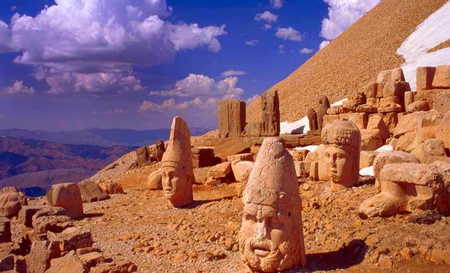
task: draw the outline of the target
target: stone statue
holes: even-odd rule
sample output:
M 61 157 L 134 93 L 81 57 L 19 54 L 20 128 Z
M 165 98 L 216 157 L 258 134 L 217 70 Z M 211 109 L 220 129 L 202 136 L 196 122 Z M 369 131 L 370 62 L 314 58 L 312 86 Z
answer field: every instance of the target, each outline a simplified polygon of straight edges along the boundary
M 192 186 L 195 180 L 193 172 L 190 139 L 191 135 L 188 127 L 186 123 L 182 118 L 177 116 L 173 120 L 171 128 L 170 137 L 167 149 L 162 158 L 161 173 L 162 171 L 162 185 L 165 196 L 174 207 L 181 207 L 189 205 L 193 202 L 193 193 Z
M 323 118 L 326 114 L 327 111 L 330 107 L 330 103 L 326 95 L 321 95 L 318 102 L 319 102 L 319 107 L 317 113 L 317 117 L 318 129 L 321 131 L 323 128 Z
M 165 145 L 163 140 L 157 140 L 155 144 L 156 148 L 156 158 L 158 162 L 161 162 L 162 160 L 163 155 L 166 149 L 165 150 Z
M 304 266 L 306 262 L 301 211 L 302 205 L 292 156 L 285 150 L 284 145 L 278 138 L 272 137 L 264 140 L 253 168 L 243 195 L 244 208 L 242 224 L 239 235 L 239 245 L 242 259 L 252 271 L 274 272 L 286 270 L 300 265 Z
M 76 184 L 72 183 L 62 183 L 53 185 L 51 190 L 47 193 L 46 197 L 48 202 L 50 206 L 60 207 L 64 208 L 67 215 L 68 216 L 73 219 L 80 218 L 84 216 L 83 207 L 83 203 L 80 189 Z
M 337 191 L 357 185 L 359 182 L 359 162 L 361 146 L 361 134 L 357 127 L 353 122 L 346 120 L 340 120 L 327 124 L 322 131 L 322 141 L 325 146 L 325 155 L 330 165 L 330 173 L 331 191 Z
M 318 123 L 317 114 L 315 110 L 311 108 L 307 111 L 307 118 L 308 116 L 310 131 L 307 133 L 314 133 L 317 131 L 318 127 Z

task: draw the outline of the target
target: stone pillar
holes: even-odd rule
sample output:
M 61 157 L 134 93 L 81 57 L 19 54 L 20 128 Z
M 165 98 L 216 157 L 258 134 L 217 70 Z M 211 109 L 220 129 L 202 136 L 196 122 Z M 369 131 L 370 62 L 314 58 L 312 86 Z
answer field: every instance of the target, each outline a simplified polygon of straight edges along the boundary
M 266 92 L 261 96 L 262 106 L 262 114 L 263 118 L 262 123 L 262 131 L 261 136 L 279 136 L 280 132 L 280 119 L 279 102 L 278 93 L 276 90 L 274 93 Z
M 218 122 L 219 134 L 220 138 L 235 137 L 240 137 L 245 128 L 246 122 L 246 103 L 242 101 L 234 100 L 225 100 L 218 103 Z

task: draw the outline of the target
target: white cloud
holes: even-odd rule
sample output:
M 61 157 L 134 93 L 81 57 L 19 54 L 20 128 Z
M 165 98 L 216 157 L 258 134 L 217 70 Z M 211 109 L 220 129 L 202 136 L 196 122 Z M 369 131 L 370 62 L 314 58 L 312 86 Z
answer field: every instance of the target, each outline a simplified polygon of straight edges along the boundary
M 10 40 L 10 31 L 7 24 L 1 20 L 0 21 L 0 53 L 12 51 Z
M 321 50 L 322 49 L 330 43 L 330 41 L 325 41 L 327 40 L 323 41 L 322 41 L 319 46 L 319 50 Z
M 177 103 L 174 98 L 166 100 L 162 104 L 157 104 L 151 101 L 144 101 L 139 107 L 139 112 L 169 112 L 175 110 L 193 110 L 197 111 L 202 110 L 214 110 L 217 106 L 219 99 L 214 98 L 210 98 L 203 100 L 198 97 L 190 101 L 186 101 Z
M 257 14 L 254 18 L 254 20 L 259 21 L 265 21 L 270 24 L 276 22 L 278 18 L 278 16 L 268 11 L 265 11 L 265 12 Z
M 253 97 L 247 99 L 246 101 L 246 105 L 248 105 L 252 103 L 253 101 L 259 97 L 258 95 L 254 95 Z
M 302 41 L 302 37 L 300 33 L 298 31 L 291 27 L 287 27 L 289 28 L 278 28 L 276 33 L 275 36 L 281 39 L 285 40 L 298 41 L 296 42 Z
M 280 45 L 279 46 L 279 52 L 280 54 L 284 54 L 286 52 L 284 50 L 285 46 L 286 45 L 282 44 Z
M 66 93 L 93 93 L 97 94 L 106 93 L 113 94 L 131 92 L 139 92 L 145 90 L 141 83 L 140 79 L 130 74 L 124 73 L 96 73 L 88 74 L 65 72 L 60 72 L 53 69 L 47 69 L 40 67 L 36 69 L 34 76 L 37 81 L 45 80 L 50 87 L 49 93 L 57 94 Z
M 272 27 L 272 25 L 268 23 L 267 23 L 265 24 L 264 25 L 264 29 L 271 29 Z
M 22 55 L 16 58 L 17 63 L 36 65 L 57 69 L 64 72 L 117 72 L 126 70 L 133 66 L 150 66 L 172 61 L 178 52 L 185 49 L 191 49 L 205 46 L 212 52 L 217 52 L 222 48 L 217 37 L 226 34 L 224 26 L 214 26 L 200 27 L 196 24 L 188 24 L 184 23 L 174 24 L 164 19 L 172 13 L 165 0 L 137 0 L 133 1 L 111 0 L 97 0 L 93 1 L 77 0 L 55 0 L 56 4 L 40 11 L 36 17 L 15 14 L 10 23 L 12 45 L 14 49 L 22 51 Z
M 270 0 L 270 2 L 273 8 L 278 9 L 282 8 L 282 7 L 284 3 L 284 1 L 282 0 Z
M 17 8 L 17 6 L 12 6 L 11 9 L 11 11 L 15 11 Z
M 329 18 L 322 19 L 322 29 L 320 35 L 324 38 L 328 40 L 332 40 L 339 36 L 343 32 L 354 23 L 358 20 L 366 13 L 379 3 L 382 0 L 322 0 L 329 5 L 328 12 Z
M 246 75 L 246 72 L 245 71 L 233 70 L 228 70 L 226 71 L 222 73 L 221 72 L 222 77 L 238 76 L 245 75 Z
M 15 83 L 11 86 L 5 88 L 4 91 L 5 93 L 10 94 L 17 94 L 21 93 L 28 94 L 33 94 L 35 93 L 35 89 L 32 87 L 28 87 L 23 84 L 23 81 L 15 81 Z
M 100 112 L 94 111 L 93 114 L 96 115 L 124 115 L 128 113 L 128 111 L 118 108 L 113 109 L 115 110 L 110 111 L 106 111 Z
M 313 52 L 315 50 L 308 48 L 304 48 L 300 50 L 300 53 L 305 54 L 309 54 Z
M 255 40 L 246 41 L 245 44 L 249 46 L 256 46 L 259 42 L 259 40 L 257 40 L 253 39 Z
M 238 81 L 238 77 L 229 77 L 217 82 L 205 75 L 190 74 L 189 76 L 182 80 L 177 81 L 174 88 L 169 90 L 157 91 L 151 91 L 149 95 L 163 96 L 182 97 L 194 97 L 194 96 L 223 98 L 230 99 L 238 99 L 240 95 L 244 93 L 244 89 L 236 87 Z

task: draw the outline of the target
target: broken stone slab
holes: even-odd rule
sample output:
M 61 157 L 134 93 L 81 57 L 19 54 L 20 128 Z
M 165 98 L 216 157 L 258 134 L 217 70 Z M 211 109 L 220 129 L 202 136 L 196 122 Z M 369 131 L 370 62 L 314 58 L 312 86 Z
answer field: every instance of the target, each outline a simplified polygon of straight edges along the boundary
M 27 205 L 27 201 L 24 194 L 14 187 L 6 187 L 0 190 L 0 215 L 5 217 L 10 218 L 18 216 L 19 212 L 23 205 Z
M 434 76 L 436 72 L 436 67 L 418 67 L 416 71 L 416 82 L 417 88 L 416 86 L 417 91 L 433 89 L 433 82 Z
M 403 98 L 406 91 L 411 91 L 411 89 L 409 83 L 404 81 L 401 81 L 397 82 L 390 82 L 384 85 L 383 90 L 383 98 L 393 97 L 395 96 L 401 98 Z
M 374 129 L 370 130 L 362 129 L 364 130 L 360 130 L 361 136 L 361 150 L 368 151 L 374 151 L 380 147 L 384 145 L 384 143 L 382 135 L 380 130 L 378 129 Z
M 246 104 L 244 101 L 232 100 L 224 100 L 218 102 L 218 121 L 219 137 L 222 138 L 240 137 L 243 132 L 245 128 L 246 122 Z
M 27 265 L 27 269 L 29 273 L 38 273 L 45 272 L 50 266 L 50 261 L 55 258 L 61 257 L 61 252 L 58 243 L 46 240 L 44 241 L 37 241 L 32 244 L 30 254 L 26 257 Z
M 20 223 L 21 223 L 25 226 L 31 228 L 33 227 L 32 223 L 32 219 L 35 214 L 40 210 L 48 207 L 46 206 L 23 206 L 19 213 L 18 218 Z
M 103 263 L 91 268 L 90 273 L 127 273 L 136 272 L 137 270 L 137 266 L 131 262 L 127 261 L 120 261 L 122 262 L 104 263 Z
M 103 191 L 95 182 L 90 180 L 86 180 L 77 184 L 80 190 L 82 196 L 85 201 L 89 203 L 105 200 L 109 198 L 108 194 Z
M 224 162 L 226 161 L 228 156 L 233 155 L 244 153 L 249 153 L 250 151 L 250 146 L 243 143 L 243 141 L 239 139 L 233 139 L 214 148 L 214 150 L 215 156 L 219 158 Z
M 410 104 L 406 107 L 406 112 L 409 114 L 414 112 L 423 111 L 429 111 L 430 109 L 428 102 L 424 101 L 416 101 Z
M 434 98 L 434 102 L 433 109 L 444 114 L 450 111 L 450 92 L 442 92 L 442 93 Z
M 405 79 L 402 68 L 396 68 L 394 69 L 382 71 L 378 74 L 376 81 L 376 82 L 384 85 L 388 83 L 389 82 L 396 82 L 405 81 Z
M 92 247 L 93 243 L 92 235 L 90 230 L 86 228 L 78 227 L 70 227 L 59 233 L 47 232 L 47 236 L 48 240 L 59 243 L 60 251 L 68 251 L 75 250 L 81 248 Z
M 380 130 L 381 135 L 384 141 L 388 139 L 390 135 L 389 129 L 382 117 L 382 115 L 378 114 L 371 114 L 368 119 L 367 128 L 368 130 L 372 130 L 376 129 Z
M 292 154 L 294 161 L 305 161 L 308 154 L 309 154 L 309 150 L 305 149 L 301 149 L 297 150 L 294 150 L 292 153 Z
M 380 153 L 376 151 L 361 151 L 360 154 L 360 170 L 368 167 L 373 166 L 376 156 Z
M 385 152 L 380 152 L 376 157 L 373 162 L 374 172 L 376 179 L 375 185 L 378 189 L 380 185 L 380 172 L 383 167 L 387 164 L 392 163 L 420 163 L 420 161 L 413 155 L 412 154 L 400 151 L 387 151 Z
M 294 161 L 294 165 L 296 173 L 296 176 L 299 178 L 306 178 L 310 176 L 310 174 L 311 162 L 299 161 Z
M 406 91 L 404 95 L 405 109 L 411 104 L 415 101 L 415 93 L 417 92 L 410 91 Z
M 15 273 L 23 273 L 27 272 L 27 266 L 24 257 L 20 256 L 17 256 L 13 254 L 10 254 L 0 259 L 0 272 Z
M 246 124 L 244 131 L 244 135 L 250 137 L 259 137 L 261 136 L 262 128 L 262 123 L 260 122 L 250 122 Z
M 61 258 L 53 259 L 51 262 L 51 267 L 45 272 L 48 273 L 62 273 L 60 272 L 69 273 L 88 273 L 89 269 L 87 268 L 76 254 L 75 251 L 71 251 L 68 253 Z
M 12 237 L 11 230 L 11 224 L 9 219 L 5 217 L 0 217 L 0 243 L 12 242 L 11 241 L 11 235 Z
M 450 163 L 436 161 L 432 164 L 408 163 L 393 163 L 385 165 L 382 169 L 380 174 L 381 184 L 381 192 L 363 202 L 360 207 L 360 214 L 370 217 L 377 216 L 391 216 L 398 213 L 407 212 L 411 212 L 415 214 L 419 214 L 425 211 L 436 211 L 447 216 L 450 212 Z
M 230 162 L 237 161 L 235 160 L 242 161 L 254 161 L 253 159 L 254 157 L 252 153 L 242 153 L 244 154 L 231 155 L 227 157 L 227 161 Z
M 437 66 L 432 85 L 433 85 L 434 88 L 445 89 L 450 89 L 450 66 Z
M 47 235 L 47 231 L 60 232 L 66 228 L 72 225 L 71 218 L 67 216 L 64 208 L 56 207 L 47 207 L 38 211 L 33 215 L 32 220 L 32 224 L 36 235 L 43 234 Z
M 449 131 L 450 125 L 450 112 L 446 113 L 439 125 L 437 127 L 435 133 L 436 139 L 443 141 L 444 145 L 445 146 L 447 155 L 450 156 L 450 135 Z
M 262 128 L 261 135 L 264 136 L 280 136 L 280 117 L 279 102 L 278 91 L 277 90 L 273 92 L 266 92 L 261 95 L 262 124 Z
M 90 252 L 83 254 L 78 255 L 79 258 L 85 266 L 85 267 L 90 268 L 97 266 L 99 264 L 104 263 L 105 259 L 102 253 L 95 251 L 94 252 Z
M 112 181 L 103 181 L 103 180 L 99 182 L 98 185 L 104 192 L 111 195 L 112 194 L 124 194 L 124 191 L 122 187 L 118 182 Z
M 83 205 L 81 193 L 79 187 L 74 183 L 63 183 L 61 184 L 57 184 L 53 185 L 51 190 L 47 194 L 47 200 L 50 205 L 57 207 L 61 207 L 65 209 L 66 215 L 74 219 L 83 217 Z
M 432 139 L 428 139 L 422 143 L 417 146 L 411 153 L 419 159 L 421 163 L 428 164 L 430 164 L 438 160 L 445 160 L 446 156 L 444 143 L 442 140 Z M 450 160 L 450 158 L 447 159 Z
M 254 165 L 254 161 L 233 161 L 231 164 L 232 171 L 236 181 L 242 183 L 248 182 L 247 181 L 250 173 Z
M 196 168 L 200 168 L 212 166 L 215 164 L 214 149 L 215 148 L 209 147 L 193 147 L 192 150 L 192 157 L 193 167 Z
M 229 181 L 235 180 L 232 178 L 232 174 L 231 163 L 229 162 L 225 162 L 214 166 L 209 169 L 207 177 L 207 184 L 210 185 L 216 185 L 221 183 L 225 183 Z

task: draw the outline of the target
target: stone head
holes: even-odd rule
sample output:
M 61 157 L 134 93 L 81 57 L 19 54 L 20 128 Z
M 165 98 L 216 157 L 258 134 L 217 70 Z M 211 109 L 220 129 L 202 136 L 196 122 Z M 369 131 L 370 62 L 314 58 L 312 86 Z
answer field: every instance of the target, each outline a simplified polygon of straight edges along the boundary
M 327 162 L 330 166 L 331 191 L 335 191 L 354 186 L 359 183 L 359 163 L 361 139 L 361 134 L 356 126 L 353 122 L 346 120 L 340 120 L 329 123 L 322 129 L 322 141 L 326 148 L 325 151 Z
M 320 105 L 326 109 L 330 108 L 330 103 L 327 97 L 328 96 L 322 95 L 319 98 L 319 105 Z
M 165 197 L 176 207 L 181 207 L 191 204 L 193 200 L 192 185 L 194 181 L 193 167 L 192 163 L 190 141 L 190 132 L 185 122 L 179 117 L 175 117 L 172 124 L 171 132 L 168 147 L 162 158 L 162 165 L 161 169 L 162 177 L 162 185 Z
M 275 137 L 265 139 L 250 175 L 248 183 L 243 195 L 244 207 L 242 224 L 239 236 L 239 243 L 242 259 L 252 271 L 275 272 L 306 264 L 301 213 L 302 208 L 300 196 L 298 190 L 298 184 L 292 157 L 284 148 L 283 143 Z

